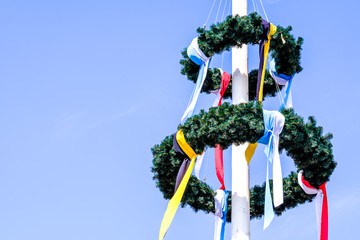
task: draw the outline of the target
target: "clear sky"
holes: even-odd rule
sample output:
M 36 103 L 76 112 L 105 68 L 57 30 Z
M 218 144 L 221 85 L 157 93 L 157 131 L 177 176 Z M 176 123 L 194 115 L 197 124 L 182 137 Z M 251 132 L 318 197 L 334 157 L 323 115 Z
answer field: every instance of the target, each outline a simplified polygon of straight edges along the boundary
M 168 202 L 155 186 L 150 169 L 152 165 L 151 147 L 176 130 L 194 85 L 180 74 L 180 51 L 187 46 L 196 35 L 195 29 L 204 24 L 212 4 L 211 0 L 160 1 L 70 0 L 55 1 L 35 0 L 0 0 L 0 11 L 0 240 L 90 240 L 157 239 L 160 224 Z M 358 73 L 359 33 L 356 19 L 360 5 L 358 1 L 263 0 L 270 21 L 276 25 L 293 26 L 293 33 L 305 39 L 302 55 L 303 71 L 295 77 L 293 85 L 294 106 L 297 113 L 306 118 L 313 114 L 325 131 L 333 133 L 334 155 L 338 165 L 327 186 L 329 206 L 329 239 L 357 239 L 357 227 L 360 199 L 360 186 L 357 172 L 360 167 L 357 138 L 360 133 L 358 99 L 360 88 Z M 251 221 L 251 240 L 316 239 L 316 224 L 313 202 L 288 211 L 275 219 L 266 231 L 262 231 L 263 219 Z M 165 239 L 213 239 L 214 219 L 212 214 L 194 213 L 189 207 L 179 209 Z M 258 158 L 251 164 L 251 185 L 260 184 L 265 180 L 265 163 L 261 148 L 257 154 Z M 203 168 L 202 174 L 213 188 L 220 186 L 215 179 L 213 154 L 209 153 L 208 168 Z M 225 154 L 225 180 L 231 189 L 230 153 L 229 149 Z M 209 107 L 215 97 L 201 94 L 197 110 Z M 257 47 L 251 47 L 249 59 L 251 69 L 258 65 Z M 295 169 L 291 160 L 282 155 L 284 175 Z M 230 54 L 225 54 L 223 69 L 231 71 Z M 213 67 L 221 66 L 221 55 L 213 60 Z M 219 0 L 208 23 L 214 22 Z M 226 239 L 230 239 L 231 224 L 227 224 Z M 267 107 L 275 106 L 275 102 L 266 101 Z M 251 0 L 248 11 L 253 11 Z

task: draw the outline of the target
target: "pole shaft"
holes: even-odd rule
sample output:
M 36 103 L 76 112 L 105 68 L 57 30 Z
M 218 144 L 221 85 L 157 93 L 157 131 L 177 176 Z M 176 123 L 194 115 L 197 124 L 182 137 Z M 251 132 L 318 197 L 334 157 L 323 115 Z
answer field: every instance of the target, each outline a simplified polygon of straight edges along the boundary
M 232 240 L 250 240 L 250 208 L 249 185 L 249 168 L 245 156 L 245 151 L 248 145 L 248 143 L 238 146 L 232 145 L 232 207 L 231 211 L 232 217 Z M 243 45 L 242 48 L 234 47 L 232 49 L 232 94 L 233 104 L 248 102 L 248 49 L 247 45 Z M 233 17 L 237 14 L 241 16 L 247 15 L 247 0 L 233 0 L 232 11 Z

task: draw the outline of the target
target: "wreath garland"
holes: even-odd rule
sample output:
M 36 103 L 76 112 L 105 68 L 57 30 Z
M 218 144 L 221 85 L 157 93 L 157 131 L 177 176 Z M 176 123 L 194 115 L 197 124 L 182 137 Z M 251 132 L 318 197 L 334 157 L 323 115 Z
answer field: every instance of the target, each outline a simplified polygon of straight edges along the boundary
M 225 21 L 216 25 L 212 25 L 208 31 L 203 28 L 198 28 L 197 31 L 200 34 L 198 38 L 200 49 L 209 57 L 218 54 L 235 46 L 240 47 L 244 44 L 249 44 L 253 45 L 258 43 L 263 33 L 261 22 L 261 16 L 252 12 L 249 16 L 236 17 L 228 16 Z M 271 54 L 275 60 L 277 72 L 282 73 L 289 76 L 302 71 L 302 67 L 300 66 L 301 52 L 303 40 L 300 36 L 297 40 L 290 34 L 292 29 L 290 26 L 286 28 L 277 25 L 277 31 L 273 36 L 270 44 Z M 198 72 L 200 67 L 190 60 L 186 52 L 186 48 L 182 51 L 183 59 L 179 61 L 182 66 L 181 73 L 187 76 L 187 78 L 195 83 L 197 79 Z M 202 88 L 202 92 L 208 93 L 220 88 L 221 78 L 220 71 L 216 68 L 208 70 L 204 84 Z M 264 85 L 264 97 L 269 96 L 275 96 L 277 90 L 274 82 L 268 71 L 265 76 Z M 256 94 L 257 74 L 258 70 L 252 70 L 249 75 L 249 100 L 255 100 Z M 231 80 L 224 95 L 224 99 L 231 98 L 232 93 Z
M 258 102 L 250 102 L 237 105 L 224 104 L 218 107 L 211 107 L 208 112 L 201 110 L 199 114 L 189 119 L 177 128 L 183 130 L 186 140 L 196 153 L 201 153 L 206 146 L 213 147 L 218 143 L 224 150 L 232 144 L 240 144 L 246 142 L 256 142 L 264 133 L 263 110 Z M 336 163 L 333 159 L 331 139 L 333 134 L 323 135 L 322 127 L 316 125 L 315 117 L 310 117 L 307 123 L 291 109 L 282 109 L 281 113 L 285 116 L 285 125 L 280 136 L 279 151 L 285 150 L 287 155 L 293 159 L 298 170 L 304 170 L 303 176 L 312 186 L 317 187 L 329 180 L 332 173 L 336 167 Z M 254 13 L 247 16 L 230 16 L 223 22 L 211 26 L 209 31 L 199 28 L 199 46 L 208 57 L 228 49 L 233 46 L 240 46 L 244 44 L 256 44 L 262 33 L 260 16 Z M 173 150 L 173 136 L 168 136 L 160 144 L 153 147 L 152 152 L 154 157 L 152 170 L 156 184 L 166 200 L 173 197 L 177 172 L 184 158 Z M 303 38 L 296 40 L 290 33 L 292 27 L 284 28 L 277 26 L 278 31 L 273 37 L 270 47 L 277 66 L 277 71 L 289 75 L 302 71 L 300 64 L 300 54 Z M 211 187 L 192 175 L 181 202 L 183 207 L 187 204 L 196 211 L 201 210 L 208 213 L 215 211 L 213 200 L 215 193 Z M 314 195 L 307 195 L 297 183 L 297 173 L 291 172 L 289 176 L 283 179 L 284 193 L 284 203 L 279 207 L 275 209 L 275 214 L 280 215 L 286 210 L 313 199 Z M 261 186 L 255 185 L 250 191 L 250 212 L 251 218 L 260 218 L 264 213 L 264 205 L 265 183 Z M 202 91 L 207 93 L 220 87 L 220 72 L 216 69 L 209 69 Z M 184 59 L 180 61 L 183 67 L 181 72 L 188 76 L 189 80 L 196 82 L 199 66 L 193 63 L 183 51 Z M 269 74 L 266 74 L 264 85 L 264 96 L 275 96 L 276 88 Z M 253 70 L 249 75 L 249 99 L 255 99 L 256 79 L 257 71 Z M 231 193 L 228 199 L 228 206 L 227 221 L 231 222 Z M 231 97 L 231 88 L 230 86 L 223 97 L 227 98 Z

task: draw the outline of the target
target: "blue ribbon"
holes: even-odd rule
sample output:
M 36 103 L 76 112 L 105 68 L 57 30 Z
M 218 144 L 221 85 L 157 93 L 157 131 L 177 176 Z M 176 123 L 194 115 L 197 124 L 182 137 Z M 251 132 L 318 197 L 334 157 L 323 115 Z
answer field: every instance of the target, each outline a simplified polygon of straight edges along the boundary
M 294 78 L 295 74 L 294 74 L 291 76 L 279 73 L 279 75 L 276 71 L 275 62 L 274 58 L 270 63 L 270 73 L 271 75 L 278 84 L 282 85 L 286 85 L 287 82 L 288 84 L 288 85 L 285 91 L 285 94 L 284 99 L 281 104 L 280 109 L 286 108 L 286 104 L 287 104 L 290 93 L 291 86 L 293 78 Z
M 189 57 L 195 64 L 200 65 L 200 68 L 197 81 L 191 97 L 189 101 L 188 106 L 183 116 L 182 115 L 181 123 L 183 124 L 188 118 L 192 116 L 196 106 L 198 97 L 200 93 L 202 87 L 206 76 L 209 64 L 211 60 L 211 58 L 206 57 L 206 56 L 200 49 L 198 45 L 198 37 L 194 38 L 187 50 L 187 53 Z
M 265 190 L 264 223 L 264 229 L 266 229 L 274 218 L 274 213 L 272 199 L 270 190 L 269 179 L 269 163 L 276 164 L 280 163 L 274 163 L 274 157 L 278 157 L 278 136 L 281 132 L 283 127 L 285 118 L 280 112 L 276 111 L 271 111 L 263 110 L 264 122 L 265 128 L 265 132 L 263 136 L 256 142 L 266 145 L 264 152 L 268 159 L 267 163 L 266 184 Z M 280 175 L 281 173 L 281 165 L 280 167 Z M 281 174 L 280 176 L 281 180 L 282 178 Z
M 227 210 L 227 201 L 229 193 L 225 190 L 223 190 L 220 189 L 216 191 L 218 195 L 221 191 L 223 191 L 223 194 L 220 199 L 215 196 L 215 201 L 217 200 L 221 200 L 216 202 L 215 203 L 215 217 L 220 219 L 215 219 L 215 229 L 214 240 L 224 240 L 225 229 Z M 218 229 L 218 224 L 221 224 L 221 229 L 219 232 Z

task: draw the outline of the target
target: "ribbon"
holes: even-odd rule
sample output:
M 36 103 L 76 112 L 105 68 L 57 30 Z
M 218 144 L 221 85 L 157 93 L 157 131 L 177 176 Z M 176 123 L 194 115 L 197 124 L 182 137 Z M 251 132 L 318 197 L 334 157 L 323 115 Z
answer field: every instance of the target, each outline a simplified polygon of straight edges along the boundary
M 200 170 L 202 165 L 203 159 L 207 149 L 205 147 L 205 149 L 203 153 L 203 154 L 198 157 L 197 158 L 195 163 L 194 172 L 195 176 L 200 180 L 201 180 L 200 177 Z
M 226 220 L 227 210 L 227 199 L 229 194 L 226 190 L 222 190 L 218 189 L 220 190 L 216 190 L 216 194 L 214 198 L 215 202 L 215 223 L 214 240 L 223 240 L 224 238 Z
M 218 144 L 216 144 L 215 147 L 215 162 L 216 174 L 220 183 L 221 183 L 221 187 L 220 188 L 221 190 L 225 190 L 226 189 L 224 183 L 224 176 L 223 159 L 223 151 L 222 147 Z
M 265 130 L 264 136 L 260 138 L 257 142 L 261 143 L 266 145 L 265 149 L 265 153 L 268 159 L 267 164 L 266 182 L 265 195 L 264 218 L 264 230 L 268 227 L 274 217 L 274 213 L 271 195 L 269 183 L 269 163 L 273 163 L 273 188 L 274 206 L 276 207 L 280 206 L 283 202 L 283 186 L 282 177 L 281 166 L 278 148 L 279 142 L 279 136 L 284 126 L 285 121 L 285 117 L 281 113 L 277 111 L 271 111 L 263 110 Z
M 228 73 L 224 72 L 221 68 L 218 68 L 221 73 L 221 79 L 220 88 L 211 92 L 215 94 L 216 98 L 213 104 L 213 106 L 220 106 L 223 98 L 223 96 L 227 88 L 230 81 L 231 77 Z M 216 145 L 215 154 L 216 172 L 220 174 L 220 176 L 222 171 L 222 180 L 224 175 L 222 170 L 219 169 L 223 169 L 222 158 L 222 151 L 221 147 L 218 145 Z M 205 149 L 203 155 L 199 156 L 195 163 L 195 168 L 194 173 L 195 171 L 195 176 L 200 180 L 201 180 L 199 176 L 200 170 L 202 163 L 204 155 L 207 149 Z M 223 183 L 223 179 L 222 182 L 219 178 L 219 180 L 222 184 L 223 186 L 224 187 L 220 189 L 225 189 L 225 187 Z M 220 154 L 221 154 L 221 159 L 217 158 L 217 154 Z M 218 151 L 221 151 L 221 153 L 218 153 Z M 221 150 L 217 149 L 220 148 Z
M 188 143 L 186 142 L 184 134 L 182 130 L 179 130 L 174 137 L 175 140 L 173 144 L 175 151 L 181 153 L 185 158 L 184 162 L 191 160 L 187 166 L 183 167 L 184 163 L 182 164 L 181 168 L 186 169 L 185 171 L 181 171 L 184 173 L 183 177 L 179 172 L 177 177 L 182 179 L 177 187 L 174 195 L 169 202 L 161 224 L 159 235 L 159 240 L 163 239 L 168 229 L 169 228 L 178 208 L 184 193 L 192 172 L 197 154 L 194 151 Z
M 273 24 L 268 22 L 262 19 L 263 35 L 260 40 L 259 43 L 259 50 L 260 60 L 258 73 L 257 92 L 257 100 L 261 102 L 263 98 L 263 88 L 267 58 L 269 50 L 271 37 L 276 33 L 276 29 L 278 29 Z
M 216 144 L 215 147 L 215 162 L 216 174 L 221 185 L 220 189 L 223 190 L 225 189 L 224 180 L 223 158 L 223 151 L 222 147 L 218 144 Z M 222 77 L 221 78 L 221 83 L 220 88 L 217 92 L 217 96 L 214 102 L 213 106 L 219 106 L 221 105 L 223 96 L 227 88 L 230 81 L 231 76 L 230 75 L 219 68 Z
M 303 171 L 301 170 L 298 174 L 298 182 L 301 187 L 304 191 L 305 193 L 310 194 L 316 194 L 315 201 L 315 207 L 316 215 L 318 230 L 318 236 L 320 240 L 328 240 L 328 206 L 327 201 L 326 186 L 325 188 L 326 183 L 323 184 L 317 189 L 313 187 L 304 179 L 303 175 Z
M 290 76 L 283 74 L 278 74 L 276 71 L 275 60 L 273 59 L 270 63 L 270 74 L 277 84 L 286 86 L 285 87 L 285 95 L 283 100 L 282 101 L 280 109 L 285 108 L 293 108 L 292 101 L 291 86 L 293 78 L 295 75 Z
M 259 54 L 260 58 L 258 74 L 257 89 L 257 101 L 262 102 L 263 98 L 263 88 L 266 66 L 267 60 L 270 44 L 271 37 L 276 33 L 277 28 L 273 24 L 268 22 L 262 19 L 263 34 L 260 41 L 259 42 Z M 257 147 L 257 143 L 250 143 L 245 152 L 245 156 L 248 164 L 249 164 L 252 158 Z
M 249 164 L 252 158 L 257 147 L 258 143 L 250 143 L 246 150 L 245 151 L 245 155 L 247 162 L 247 164 Z
M 197 81 L 192 95 L 189 102 L 188 106 L 183 115 L 181 119 L 181 123 L 183 124 L 187 119 L 193 115 L 194 110 L 196 106 L 197 100 L 203 85 L 207 72 L 209 64 L 211 58 L 209 58 L 203 53 L 199 47 L 198 42 L 198 37 L 197 37 L 192 40 L 192 41 L 190 45 L 187 50 L 187 53 L 189 57 L 195 64 L 200 65 L 200 68 Z
M 231 75 L 230 75 L 226 72 L 225 72 L 220 68 L 218 68 L 221 74 L 221 79 L 220 88 L 214 91 L 211 92 L 215 94 L 216 94 L 216 98 L 213 104 L 213 107 L 218 106 L 220 106 L 222 103 L 223 96 L 226 91 L 226 90 L 231 79 Z

